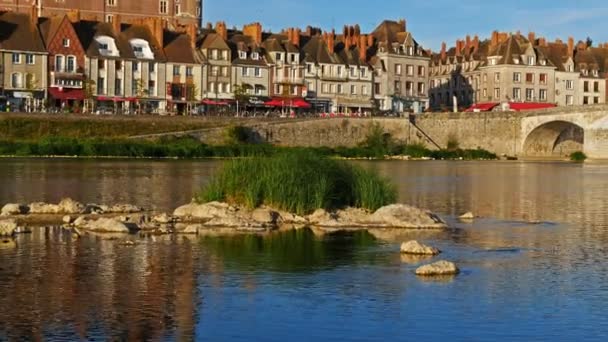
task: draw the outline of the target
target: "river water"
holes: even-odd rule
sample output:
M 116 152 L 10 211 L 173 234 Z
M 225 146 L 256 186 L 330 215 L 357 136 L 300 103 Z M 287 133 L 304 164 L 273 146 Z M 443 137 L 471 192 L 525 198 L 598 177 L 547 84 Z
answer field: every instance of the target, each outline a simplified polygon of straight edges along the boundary
M 355 340 L 449 340 L 453 341 L 538 340 L 552 341 L 607 340 L 608 329 L 608 164 L 590 164 L 502 162 L 436 162 L 363 162 L 364 167 L 375 168 L 398 184 L 401 201 L 433 210 L 449 221 L 451 228 L 444 232 L 397 232 L 389 231 L 323 236 L 307 230 L 277 233 L 265 236 L 199 237 L 166 237 L 143 240 L 135 248 L 91 237 L 76 240 L 59 229 L 37 229 L 31 234 L 18 236 L 15 242 L 0 245 L 0 340 L 104 341 L 109 340 L 214 340 L 268 341 Z M 167 211 L 190 200 L 194 191 L 218 168 L 220 162 L 198 161 L 159 161 L 0 159 L 0 202 L 57 201 L 66 195 L 83 202 L 111 203 L 128 201 Z M 400 242 L 415 238 L 443 249 L 442 258 L 457 262 L 463 271 L 458 277 L 431 280 L 418 278 L 412 272 L 425 260 L 403 257 L 398 252 Z M 469 210 L 483 217 L 470 224 L 458 222 L 455 216 Z

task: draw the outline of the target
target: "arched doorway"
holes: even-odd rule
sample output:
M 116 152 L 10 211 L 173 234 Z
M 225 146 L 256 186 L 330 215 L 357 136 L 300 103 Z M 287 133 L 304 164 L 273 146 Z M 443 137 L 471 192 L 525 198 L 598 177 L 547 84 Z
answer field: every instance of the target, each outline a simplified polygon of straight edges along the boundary
M 553 121 L 542 125 L 533 130 L 526 138 L 523 151 L 525 156 L 532 157 L 566 157 L 577 151 L 583 151 L 584 147 L 584 138 L 585 133 L 583 128 L 570 122 L 564 121 Z

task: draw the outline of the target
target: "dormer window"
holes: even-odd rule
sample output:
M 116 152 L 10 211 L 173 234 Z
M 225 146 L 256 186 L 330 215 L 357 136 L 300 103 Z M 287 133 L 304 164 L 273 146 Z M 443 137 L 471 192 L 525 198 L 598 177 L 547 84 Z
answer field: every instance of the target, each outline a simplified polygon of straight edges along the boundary
M 149 44 L 148 41 L 141 39 L 135 38 L 137 39 L 131 39 L 129 42 L 133 50 L 134 54 L 137 58 L 146 59 L 154 59 L 154 54 L 151 49 Z
M 275 59 L 277 62 L 282 61 L 282 54 L 280 53 L 276 53 L 275 55 Z
M 251 58 L 254 60 L 259 60 L 259 53 L 255 52 L 254 51 L 251 55 Z
M 583 75 L 586 76 L 588 75 L 588 70 L 587 69 L 583 69 L 581 70 Z
M 565 68 L 567 72 L 573 72 L 573 66 L 571 65 L 566 65 L 566 68 Z
M 598 70 L 593 70 L 593 76 L 598 77 L 599 75 L 599 74 Z
M 99 54 L 103 56 L 119 57 L 119 52 L 117 48 L 115 43 L 114 38 L 113 38 L 109 36 L 97 36 L 99 37 L 95 37 L 95 42 L 96 40 L 99 50 Z
M 528 61 L 528 65 L 535 65 L 535 58 L 532 56 L 528 56 L 527 61 Z
M 242 59 L 246 59 L 247 57 L 247 53 L 244 51 L 239 51 L 239 58 Z
M 408 46 L 410 47 L 407 47 L 407 54 L 411 56 L 412 55 L 414 54 L 414 48 L 412 46 Z
M 546 64 L 546 60 L 542 59 L 541 61 L 540 59 L 540 64 L 543 66 L 547 65 Z
M 513 60 L 516 65 L 519 65 L 520 63 L 520 59 L 518 58 L 514 58 Z
M 99 49 L 102 50 L 108 50 L 108 44 L 102 43 L 99 44 Z

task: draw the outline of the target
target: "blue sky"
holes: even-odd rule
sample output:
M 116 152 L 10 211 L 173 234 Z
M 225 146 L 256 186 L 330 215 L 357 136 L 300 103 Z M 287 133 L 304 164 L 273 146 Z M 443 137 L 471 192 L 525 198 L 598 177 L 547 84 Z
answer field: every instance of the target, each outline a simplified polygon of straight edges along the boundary
M 494 29 L 513 32 L 520 30 L 526 34 L 530 29 L 551 40 L 560 37 L 565 41 L 570 34 L 581 40 L 589 36 L 597 43 L 608 42 L 608 0 L 419 0 L 415 1 L 409 0 L 204 0 L 204 22 L 224 20 L 229 27 L 235 26 L 240 27 L 244 24 L 259 20 L 266 28 L 276 32 L 285 27 L 305 27 L 310 24 L 327 30 L 334 27 L 341 32 L 343 25 L 359 23 L 365 33 L 370 31 L 384 19 L 394 19 L 405 18 L 408 22 L 408 30 L 412 31 L 418 41 L 426 47 L 438 50 L 443 39 L 451 46 L 457 38 L 462 38 L 468 34 L 479 33 L 481 38 L 488 37 Z

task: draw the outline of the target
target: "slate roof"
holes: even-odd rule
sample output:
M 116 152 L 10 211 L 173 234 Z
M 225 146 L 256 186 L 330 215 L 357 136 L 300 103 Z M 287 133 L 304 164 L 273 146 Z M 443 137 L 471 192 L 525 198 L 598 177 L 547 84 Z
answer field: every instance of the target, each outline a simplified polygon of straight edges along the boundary
M 0 50 L 33 52 L 40 53 L 47 53 L 40 33 L 36 25 L 32 23 L 29 16 L 26 14 L 11 12 L 2 12 L 0 15 Z
M 302 51 L 304 54 L 304 62 L 323 64 L 345 64 L 336 53 L 331 54 L 326 43 L 321 36 L 318 35 L 311 38 L 306 45 L 303 46 Z

